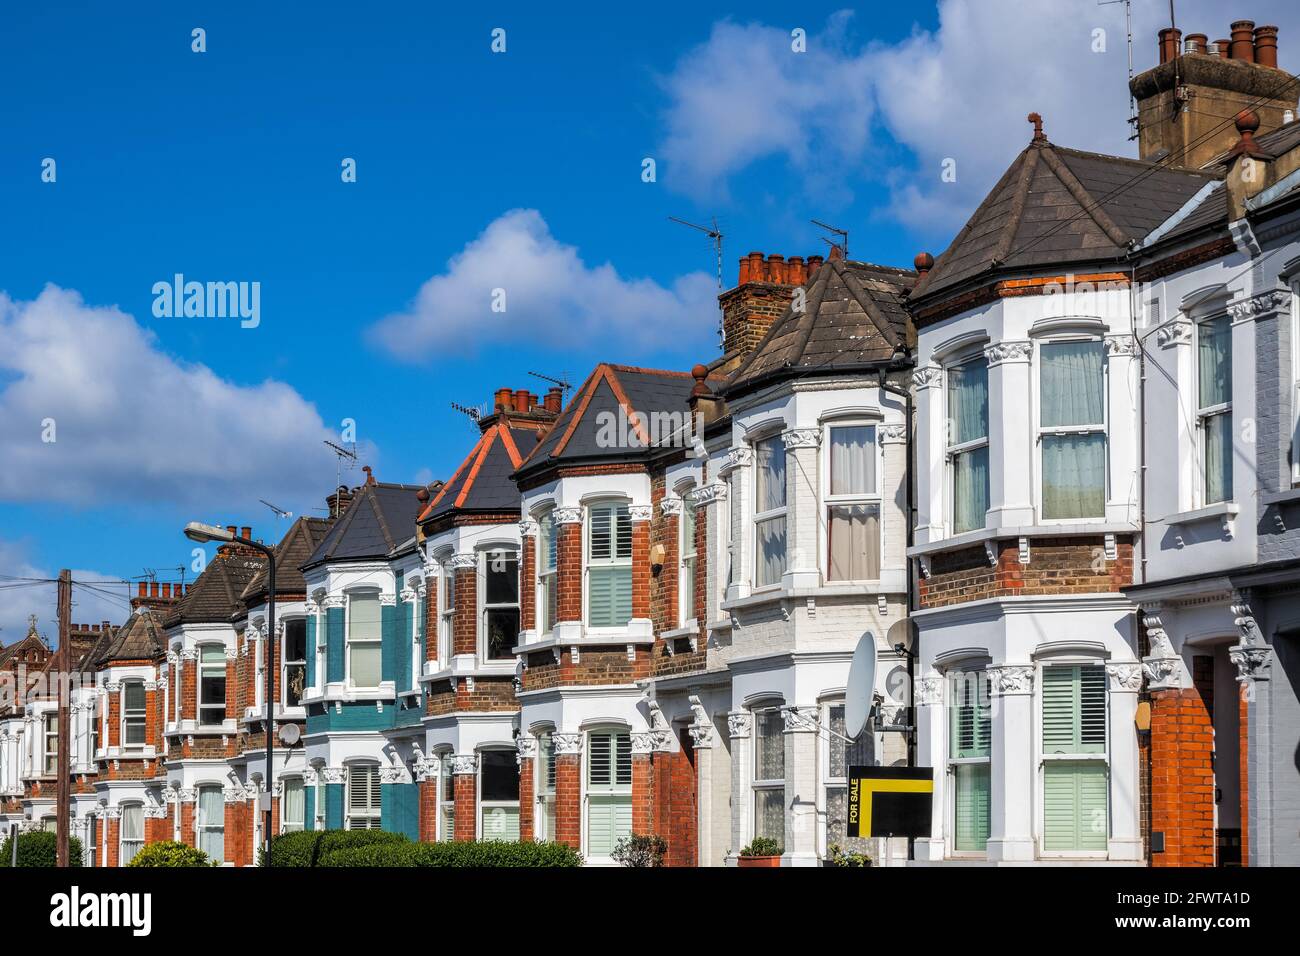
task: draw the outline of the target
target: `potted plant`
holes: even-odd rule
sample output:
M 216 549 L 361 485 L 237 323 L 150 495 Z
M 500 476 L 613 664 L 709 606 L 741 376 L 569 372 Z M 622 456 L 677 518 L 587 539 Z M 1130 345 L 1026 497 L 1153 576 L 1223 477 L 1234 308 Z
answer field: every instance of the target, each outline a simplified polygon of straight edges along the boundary
M 756 837 L 746 847 L 741 850 L 737 865 L 741 867 L 779 867 L 784 850 L 783 846 L 773 839 L 765 837 Z
M 831 844 L 828 848 L 828 853 L 823 865 L 830 867 L 872 867 L 872 859 L 867 855 L 851 851 L 846 851 L 838 844 Z

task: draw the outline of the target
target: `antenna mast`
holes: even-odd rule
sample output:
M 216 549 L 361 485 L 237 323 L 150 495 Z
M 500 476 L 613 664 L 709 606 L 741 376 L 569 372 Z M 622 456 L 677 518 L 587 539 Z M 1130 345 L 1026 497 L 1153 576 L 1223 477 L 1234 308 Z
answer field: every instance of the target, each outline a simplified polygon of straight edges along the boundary
M 291 518 L 293 513 L 280 508 L 264 499 L 259 499 L 260 503 L 264 504 L 269 508 L 280 518 Z
M 849 236 L 848 231 L 812 218 L 811 222 L 823 229 L 839 236 L 842 240 L 841 247 L 846 260 L 849 254 L 848 240 Z M 837 244 L 823 237 L 823 241 L 826 241 L 833 246 Z
M 1136 103 L 1132 91 L 1132 81 L 1134 76 L 1133 57 L 1133 40 L 1131 20 L 1131 0 L 1098 0 L 1098 5 L 1110 5 L 1123 2 L 1125 11 L 1128 74 L 1130 97 L 1130 115 L 1128 122 L 1132 130 L 1128 140 L 1136 139 L 1138 134 L 1137 125 Z M 1172 19 L 1172 0 L 1171 1 L 1171 21 Z
M 342 485 L 341 476 L 342 464 L 345 459 L 349 460 L 349 471 L 353 467 L 358 459 L 355 450 L 355 442 L 353 442 L 353 450 L 349 450 L 328 440 L 322 442 L 332 449 L 337 458 L 335 489 Z
M 724 235 L 719 231 L 716 216 L 712 220 L 712 228 L 693 223 L 677 217 L 669 216 L 669 220 L 689 227 L 705 233 L 714 242 L 716 258 L 717 284 L 720 291 L 723 287 L 722 272 L 722 246 Z

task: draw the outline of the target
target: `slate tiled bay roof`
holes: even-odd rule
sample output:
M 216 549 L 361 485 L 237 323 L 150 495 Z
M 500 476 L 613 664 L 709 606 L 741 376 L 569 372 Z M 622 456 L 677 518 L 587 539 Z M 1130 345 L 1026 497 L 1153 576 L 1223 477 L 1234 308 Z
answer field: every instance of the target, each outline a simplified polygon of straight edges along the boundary
M 486 428 L 471 452 L 423 510 L 418 520 L 423 523 L 454 512 L 498 512 L 519 510 L 520 493 L 511 476 L 538 444 L 541 432 L 537 427 L 513 427 L 503 418 Z
M 86 664 L 99 667 L 122 661 L 151 661 L 163 656 L 166 644 L 162 621 L 158 612 L 152 609 L 140 607 L 135 609 L 125 623 L 101 640 L 86 657 Z
M 1140 241 L 1215 178 L 1215 174 L 1058 147 L 1038 135 L 1015 160 L 930 271 L 917 284 L 911 295 L 912 304 L 985 278 L 991 273 L 1010 273 L 1122 259 L 1132 242 Z
M 376 482 L 370 481 L 356 489 L 347 510 L 341 515 L 301 566 L 303 570 L 326 562 L 383 559 L 411 538 L 416 519 L 422 507 L 416 495 L 425 486 Z
M 266 568 L 265 557 L 257 552 L 227 545 L 220 548 L 193 584 L 162 618 L 163 626 L 169 628 L 186 623 L 204 623 L 227 622 L 239 607 L 240 597 L 256 574 Z
M 660 429 L 664 434 L 652 434 L 654 421 L 664 426 L 675 414 L 683 425 L 689 422 L 689 399 L 696 380 L 688 373 L 600 363 L 593 371 L 558 418 L 553 427 L 526 458 L 516 474 L 516 478 L 531 474 L 551 465 L 614 458 L 625 460 L 631 455 L 656 453 L 680 436 L 681 428 Z M 632 441 L 606 442 L 611 422 Z M 715 378 L 712 386 L 721 386 L 722 378 Z
M 725 394 L 732 397 L 777 378 L 806 375 L 820 371 L 829 373 L 890 361 L 898 348 L 911 346 L 905 295 L 916 279 L 916 273 L 906 270 L 832 258 L 804 286 L 803 308 L 796 309 L 794 302 L 774 324 L 750 356 L 738 367 L 724 387 Z
M 334 519 L 311 516 L 304 516 L 295 520 L 274 550 L 276 555 L 276 594 L 305 594 L 306 585 L 300 568 L 311 556 L 326 536 Z M 241 603 L 247 608 L 265 599 L 268 589 L 268 570 L 265 563 L 254 575 L 241 594 Z

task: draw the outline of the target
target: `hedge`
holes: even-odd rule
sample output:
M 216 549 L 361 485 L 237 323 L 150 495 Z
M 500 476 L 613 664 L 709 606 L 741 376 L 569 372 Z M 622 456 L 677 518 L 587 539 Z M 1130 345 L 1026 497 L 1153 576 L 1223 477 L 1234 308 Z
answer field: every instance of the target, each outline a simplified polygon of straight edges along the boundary
M 395 842 L 384 844 L 333 849 L 321 855 L 317 865 L 323 867 L 451 867 L 474 868 L 497 867 L 575 867 L 583 865 L 581 856 L 566 844 L 542 842 L 457 841 L 438 843 Z
M 410 842 L 406 835 L 379 830 L 325 830 L 321 831 L 301 831 L 283 834 L 273 838 L 271 842 L 271 866 L 276 867 L 312 867 L 320 865 L 319 859 L 322 854 L 336 850 Z M 264 862 L 259 851 L 259 862 Z
M 22 867 L 57 867 L 57 838 L 55 832 L 39 831 L 18 834 L 18 853 L 17 866 Z M 78 838 L 69 836 L 69 867 L 82 867 L 83 845 Z M 11 840 L 7 837 L 0 846 L 0 867 L 9 867 L 12 853 Z
M 211 867 L 219 866 L 219 861 L 213 860 L 208 854 L 201 850 L 176 841 L 160 841 L 147 844 L 135 854 L 128 866 L 133 867 Z

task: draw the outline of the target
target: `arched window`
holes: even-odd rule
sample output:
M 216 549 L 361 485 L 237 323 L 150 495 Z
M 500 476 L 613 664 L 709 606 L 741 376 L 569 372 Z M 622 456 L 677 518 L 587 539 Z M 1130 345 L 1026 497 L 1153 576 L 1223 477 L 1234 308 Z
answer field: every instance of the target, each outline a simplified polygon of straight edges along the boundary
M 144 817 L 142 804 L 134 803 L 121 806 L 119 850 L 119 866 L 127 866 L 143 846 L 144 838 Z
M 222 787 L 217 785 L 203 785 L 198 788 L 196 823 L 198 834 L 198 847 L 212 859 L 219 862 L 224 861 L 224 797 Z
M 356 763 L 348 765 L 347 784 L 347 806 L 346 829 L 379 829 L 381 825 L 381 797 L 379 767 L 374 763 Z

